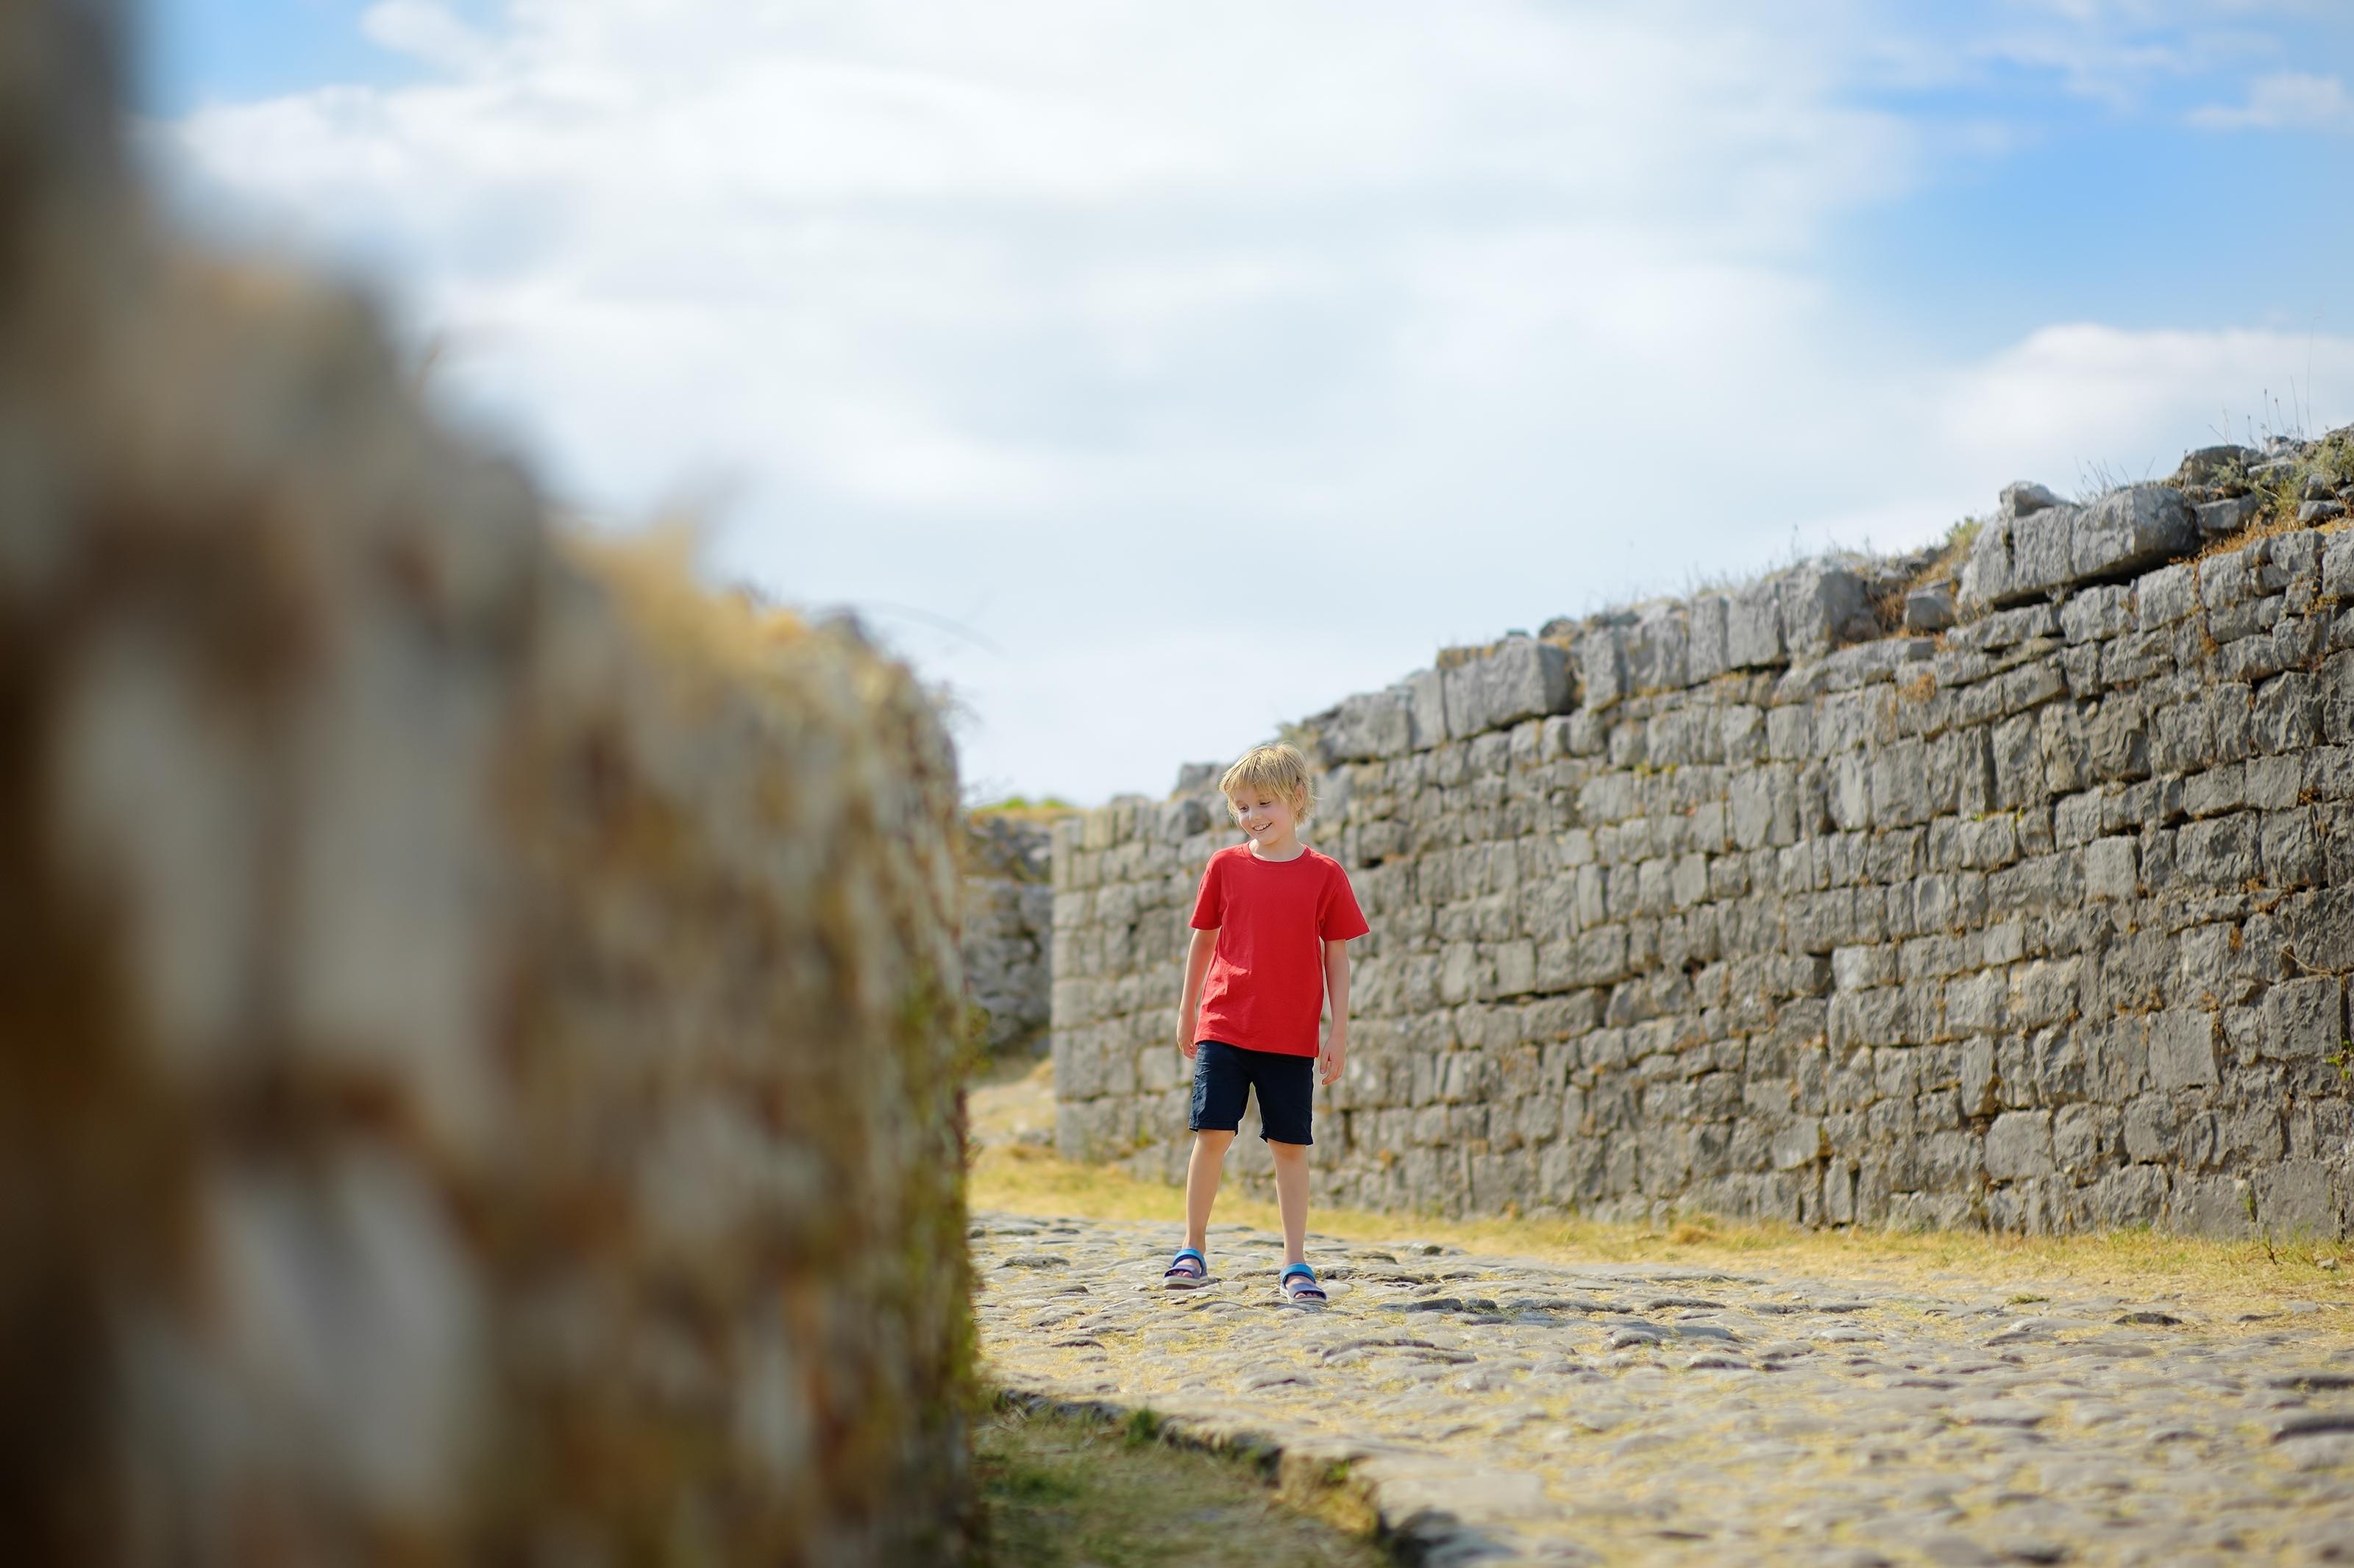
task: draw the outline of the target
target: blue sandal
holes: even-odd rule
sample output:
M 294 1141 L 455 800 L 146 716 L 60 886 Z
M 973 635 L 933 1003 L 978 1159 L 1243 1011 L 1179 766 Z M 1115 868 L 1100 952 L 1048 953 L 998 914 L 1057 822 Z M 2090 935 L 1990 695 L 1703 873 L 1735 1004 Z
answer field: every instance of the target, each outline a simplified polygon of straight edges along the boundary
M 1278 1287 L 1288 1303 L 1298 1305 L 1320 1305 L 1328 1301 L 1327 1294 L 1318 1283 L 1313 1269 L 1303 1262 L 1288 1266 L 1279 1275 Z
M 1189 1247 L 1179 1250 L 1163 1277 L 1163 1288 L 1174 1290 L 1194 1288 L 1207 1282 L 1206 1259 L 1200 1251 Z

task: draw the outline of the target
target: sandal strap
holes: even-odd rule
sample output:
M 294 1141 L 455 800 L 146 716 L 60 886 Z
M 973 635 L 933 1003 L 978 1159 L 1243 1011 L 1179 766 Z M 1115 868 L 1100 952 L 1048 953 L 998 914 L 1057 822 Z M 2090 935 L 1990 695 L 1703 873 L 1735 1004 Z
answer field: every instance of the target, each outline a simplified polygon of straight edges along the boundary
M 1296 1274 L 1305 1276 L 1312 1284 L 1317 1278 L 1312 1267 L 1303 1262 L 1288 1265 L 1279 1275 L 1279 1280 L 1287 1280 Z

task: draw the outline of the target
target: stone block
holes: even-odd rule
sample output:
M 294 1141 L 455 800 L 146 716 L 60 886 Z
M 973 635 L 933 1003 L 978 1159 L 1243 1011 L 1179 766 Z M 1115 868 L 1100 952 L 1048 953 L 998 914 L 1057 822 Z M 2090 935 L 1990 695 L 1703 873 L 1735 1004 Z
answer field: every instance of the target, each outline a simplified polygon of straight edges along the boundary
M 1792 658 L 1816 658 L 1848 641 L 1878 634 L 1861 579 L 1853 571 L 1829 562 L 1807 562 L 1781 576 L 1778 581 L 1778 603 L 1783 645 Z
M 2261 559 L 2264 547 L 2263 540 L 2240 549 L 2224 551 L 2207 556 L 2197 564 L 2200 603 L 2211 611 L 2232 609 L 2257 596 L 2254 564 Z
M 1903 628 L 1911 631 L 1933 633 L 1948 630 L 1955 624 L 1956 615 L 1953 585 L 1941 582 L 1909 591 L 1905 596 L 1903 610 Z
M 1600 711 L 1615 705 L 1629 693 L 1624 628 L 1607 625 L 1588 630 L 1578 643 L 1584 703 L 1588 711 Z
M 2007 1022 L 2009 996 L 2009 985 L 2002 971 L 1993 970 L 1949 980 L 1946 986 L 1944 1030 L 1949 1035 L 1967 1035 L 1999 1027 Z
M 2264 559 L 2258 574 L 2259 588 L 2266 594 L 2278 594 L 2300 583 L 2317 577 L 2321 553 L 2326 536 L 2312 529 L 2269 535 L 2264 541 Z
M 1996 1054 L 1991 1041 L 1978 1039 L 1969 1041 L 1961 1047 L 1958 1062 L 1958 1094 L 1963 1115 L 1976 1117 L 1992 1112 L 1999 1103 L 1999 1078 Z M 1999 975 L 1987 977 L 1999 983 Z
M 1706 594 L 1696 597 L 1691 603 L 1689 621 L 1688 675 L 1693 684 L 1706 683 L 1732 667 L 1727 650 L 1727 620 L 1729 602 L 1722 594 Z
M 2179 1180 L 2174 1189 L 2165 1221 L 2169 1227 L 2187 1234 L 2227 1238 L 2244 1238 L 2255 1234 L 2253 1185 L 2243 1179 L 2217 1176 Z
M 2212 1085 L 2217 1081 L 2217 1062 L 2214 1045 L 2216 1021 L 2214 1013 L 2179 1008 L 2158 1013 L 2149 1020 L 2148 1066 L 2152 1086 L 2162 1090 Z
M 2252 714 L 2253 742 L 2259 751 L 2277 754 L 2314 747 L 2320 738 L 2320 693 L 2316 675 L 2305 671 L 2288 671 L 2265 683 L 2253 696 Z
M 2083 1199 L 2085 1218 L 2094 1228 L 2110 1229 L 2153 1224 L 2164 1212 L 2171 1191 L 2166 1171 L 2155 1165 L 2130 1165 L 2109 1172 L 2087 1187 Z
M 2209 539 L 2221 538 L 2236 533 L 2264 511 L 2267 499 L 2260 494 L 2252 494 L 2199 504 L 2193 508 L 2197 529 L 2202 537 Z
M 2274 888 L 2286 889 L 2309 885 L 2325 876 L 2322 842 L 2316 832 L 2312 813 L 2303 809 L 2269 811 L 2263 817 L 2259 838 L 2259 858 L 2264 879 Z
M 2106 901 L 2136 898 L 2139 891 L 2139 850 L 2137 839 L 2121 835 L 2098 839 L 2084 846 L 2084 874 L 2087 896 Z
M 1892 984 L 1898 979 L 1896 954 L 1893 948 L 1885 945 L 1873 944 L 1838 947 L 1832 953 L 1833 985 L 1837 991 L 1854 991 Z
M 2264 1025 L 2258 1048 L 2264 1056 L 2284 1059 L 2324 1058 L 2347 1047 L 2348 1036 L 2344 980 L 2331 974 L 2275 982 L 2266 992 L 2263 1007 Z
M 1567 709 L 1573 689 L 1565 651 L 1554 644 L 1522 637 L 1508 638 L 1486 657 L 1474 659 L 1443 673 L 1445 715 L 1449 739 L 1463 739 Z
M 2020 714 L 1995 726 L 1990 736 L 1996 800 L 2000 807 L 2012 808 L 2039 804 L 2049 795 L 2036 720 L 2031 715 Z M 1919 786 L 1925 790 L 1926 779 Z
M 1997 1181 L 2014 1181 L 2052 1174 L 2055 1167 L 2052 1113 L 2042 1110 L 2015 1110 L 1998 1115 L 1988 1128 L 1985 1139 L 1984 1161 L 1987 1176 Z
M 2240 812 L 2187 823 L 2177 836 L 2178 872 L 2184 877 L 2218 889 L 2237 889 L 2258 876 L 2258 820 L 2251 813 Z
M 1163 843 L 1177 843 L 1209 828 L 1214 820 L 1207 803 L 1201 797 L 1195 796 L 1159 803 L 1154 809 L 1153 836 Z
M 2072 596 L 2057 609 L 2060 624 L 2068 642 L 2074 644 L 2113 638 L 2136 630 L 2135 590 L 2130 585 L 2097 585 Z
M 2031 1028 L 2070 1022 L 2078 1014 L 2082 982 L 2081 959 L 2073 958 L 2040 959 L 2030 961 L 2016 973 L 2012 1017 L 2018 1024 Z
M 1440 746 L 1449 737 L 1444 673 L 1435 669 L 1417 672 L 1405 682 L 1409 720 L 1409 744 L 1415 751 L 1423 751 Z
M 2072 581 L 2083 581 L 2138 571 L 2197 549 L 2200 538 L 2196 521 L 2180 491 L 2169 485 L 2144 483 L 2123 488 L 2100 498 L 2086 508 L 2071 533 Z
M 1628 682 L 1631 689 L 1644 694 L 1680 690 L 1687 684 L 1690 630 L 1686 609 L 1679 603 L 1650 606 L 1627 631 Z
M 1378 759 L 1404 756 L 1413 748 L 1414 726 L 1409 694 L 1404 687 L 1345 697 L 1320 729 L 1327 763 Z M 1214 784 L 1214 774 L 1207 782 Z
M 1823 1123 L 1818 1118 L 1807 1118 L 1772 1136 L 1768 1144 L 1774 1170 L 1788 1171 L 1813 1163 L 1827 1152 Z
M 2150 770 L 2146 715 L 2141 698 L 2132 694 L 2117 693 L 2103 697 L 2096 711 L 2082 721 L 2085 731 L 2087 764 L 2096 778 L 2114 780 L 2128 780 L 2147 778 Z
M 1933 813 L 1935 785 L 1927 765 L 1927 744 L 1918 739 L 1904 739 L 1871 758 L 1869 785 L 1871 820 L 1883 828 L 1909 826 L 1927 821 Z
M 2056 609 L 2051 603 L 2039 601 L 1984 616 L 1955 630 L 1945 640 L 1948 648 L 1973 652 L 1994 652 L 2017 647 L 2022 643 L 2060 635 L 2062 628 Z M 1982 664 L 1967 679 L 1979 679 L 1989 666 Z
M 1956 576 L 1958 600 L 1965 609 L 1982 611 L 1990 607 L 2012 601 L 2014 518 L 1999 516 L 1983 523 Z
M 1999 515 L 2007 518 L 2020 517 L 2063 504 L 2062 498 L 2048 487 L 2036 482 L 2016 481 L 2004 486 L 1999 494 Z
M 2269 1237 L 2278 1240 L 2334 1239 L 2347 1235 L 2349 1220 L 2347 1203 L 2335 1190 L 2330 1166 L 2319 1160 L 2293 1159 L 2256 1171 L 2254 1178 L 2254 1204 L 2257 1221 Z
M 2263 460 L 2263 454 L 2254 449 L 2236 444 L 2227 443 L 2191 450 L 2186 453 L 2174 477 L 2184 485 L 2207 485 L 2225 477 L 2236 474 L 2243 477 L 2248 470 Z
M 1797 837 L 1797 789 L 1789 770 L 1784 768 L 1759 768 L 1736 774 L 1731 782 L 1729 804 L 1732 829 L 1736 844 L 1746 850 L 1789 843 Z
M 1786 662 L 1777 586 L 1771 578 L 1744 587 L 1728 603 L 1726 625 L 1727 661 L 1733 668 L 1768 666 Z
M 1870 793 L 1871 766 L 1861 753 L 1845 753 L 1834 759 L 1827 770 L 1828 807 L 1833 825 L 1849 832 L 1868 828 L 1872 821 Z
M 2073 1177 L 2094 1174 L 2100 1160 L 2102 1138 L 2102 1111 L 2088 1104 L 2073 1103 L 2062 1106 L 2053 1116 L 2052 1131 L 2054 1160 L 2060 1171 Z
M 2354 532 L 2340 532 L 2327 536 L 2321 556 L 2321 592 L 2340 602 L 2354 601 Z
M 2143 576 L 2136 584 L 2136 601 L 2138 630 L 2147 632 L 2163 630 L 2186 620 L 2200 609 L 2199 573 L 2193 564 L 2185 563 L 2163 567 Z
M 2072 505 L 2061 505 L 2016 521 L 2011 527 L 2011 574 L 2009 596 L 2015 600 L 2047 595 L 2068 585 L 2074 577 L 2073 539 L 2084 517 L 2084 509 Z

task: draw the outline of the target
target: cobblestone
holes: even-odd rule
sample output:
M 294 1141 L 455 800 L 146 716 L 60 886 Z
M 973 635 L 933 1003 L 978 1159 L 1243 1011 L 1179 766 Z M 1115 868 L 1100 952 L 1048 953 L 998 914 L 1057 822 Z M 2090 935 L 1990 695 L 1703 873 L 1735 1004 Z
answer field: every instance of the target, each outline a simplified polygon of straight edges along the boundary
M 2354 1562 L 2354 1309 L 2313 1303 L 2238 1317 L 2178 1299 L 2127 1298 L 2055 1283 L 2031 1292 L 1905 1287 L 1796 1274 L 1619 1264 L 1579 1266 L 1470 1255 L 1445 1244 L 1312 1241 L 1309 1253 L 1334 1296 L 1320 1310 L 1284 1307 L 1275 1294 L 1276 1242 L 1235 1226 L 1212 1229 L 1212 1285 L 1165 1293 L 1158 1277 L 1179 1237 L 1175 1225 L 980 1214 L 973 1224 L 980 1329 L 990 1375 L 1023 1395 L 1156 1411 L 1185 1439 L 1275 1456 L 1288 1473 L 1323 1474 L 1344 1463 L 1406 1559 L 1435 1563 L 2150 1564 Z

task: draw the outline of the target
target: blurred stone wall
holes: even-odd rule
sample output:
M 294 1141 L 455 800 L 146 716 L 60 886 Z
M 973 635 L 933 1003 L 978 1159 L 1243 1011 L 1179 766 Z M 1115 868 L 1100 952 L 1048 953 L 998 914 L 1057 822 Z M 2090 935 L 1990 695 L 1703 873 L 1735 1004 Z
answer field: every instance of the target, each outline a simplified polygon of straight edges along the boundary
M 2177 477 L 2075 505 L 2018 484 L 1956 559 L 1815 560 L 1743 587 L 1520 633 L 1307 719 L 1293 733 L 1323 764 L 1321 816 L 1307 836 L 1348 866 L 1373 931 L 1355 945 L 1353 1051 L 1345 1080 L 1320 1101 L 1315 1182 L 1323 1202 L 1457 1212 L 1562 1210 L 1647 1218 L 1678 1208 L 1787 1220 L 2055 1231 L 2147 1222 L 2205 1233 L 2345 1235 L 2354 1221 L 2354 1047 L 2348 1044 L 2347 980 L 2354 957 L 2354 429 L 2318 441 L 2192 453 Z M 1213 785 L 1197 776 L 1168 801 L 1120 800 L 1057 832 L 1053 1047 L 1063 1152 L 1174 1180 L 1184 1165 L 1187 1079 L 1172 1042 L 1188 910 L 1204 858 L 1234 839 Z M 1233 1157 L 1248 1174 L 1266 1160 L 1247 1137 Z
M 656 553 L 567 553 L 518 473 L 436 424 L 364 308 L 299 277 L 208 261 L 160 237 L 124 174 L 110 12 L 57 0 L 0 10 L 0 1502 L 13 1562 L 272 1565 L 396 1563 L 870 1564 L 953 1557 L 964 1525 L 970 1319 L 960 1192 L 958 795 L 952 752 L 910 676 L 854 639 L 708 599 Z
M 1051 824 L 985 810 L 969 818 L 962 958 L 970 1001 L 981 1015 L 977 1022 L 980 1048 L 992 1055 L 1044 1053 L 1051 1012 L 1051 934 L 1053 894 L 1050 883 Z

